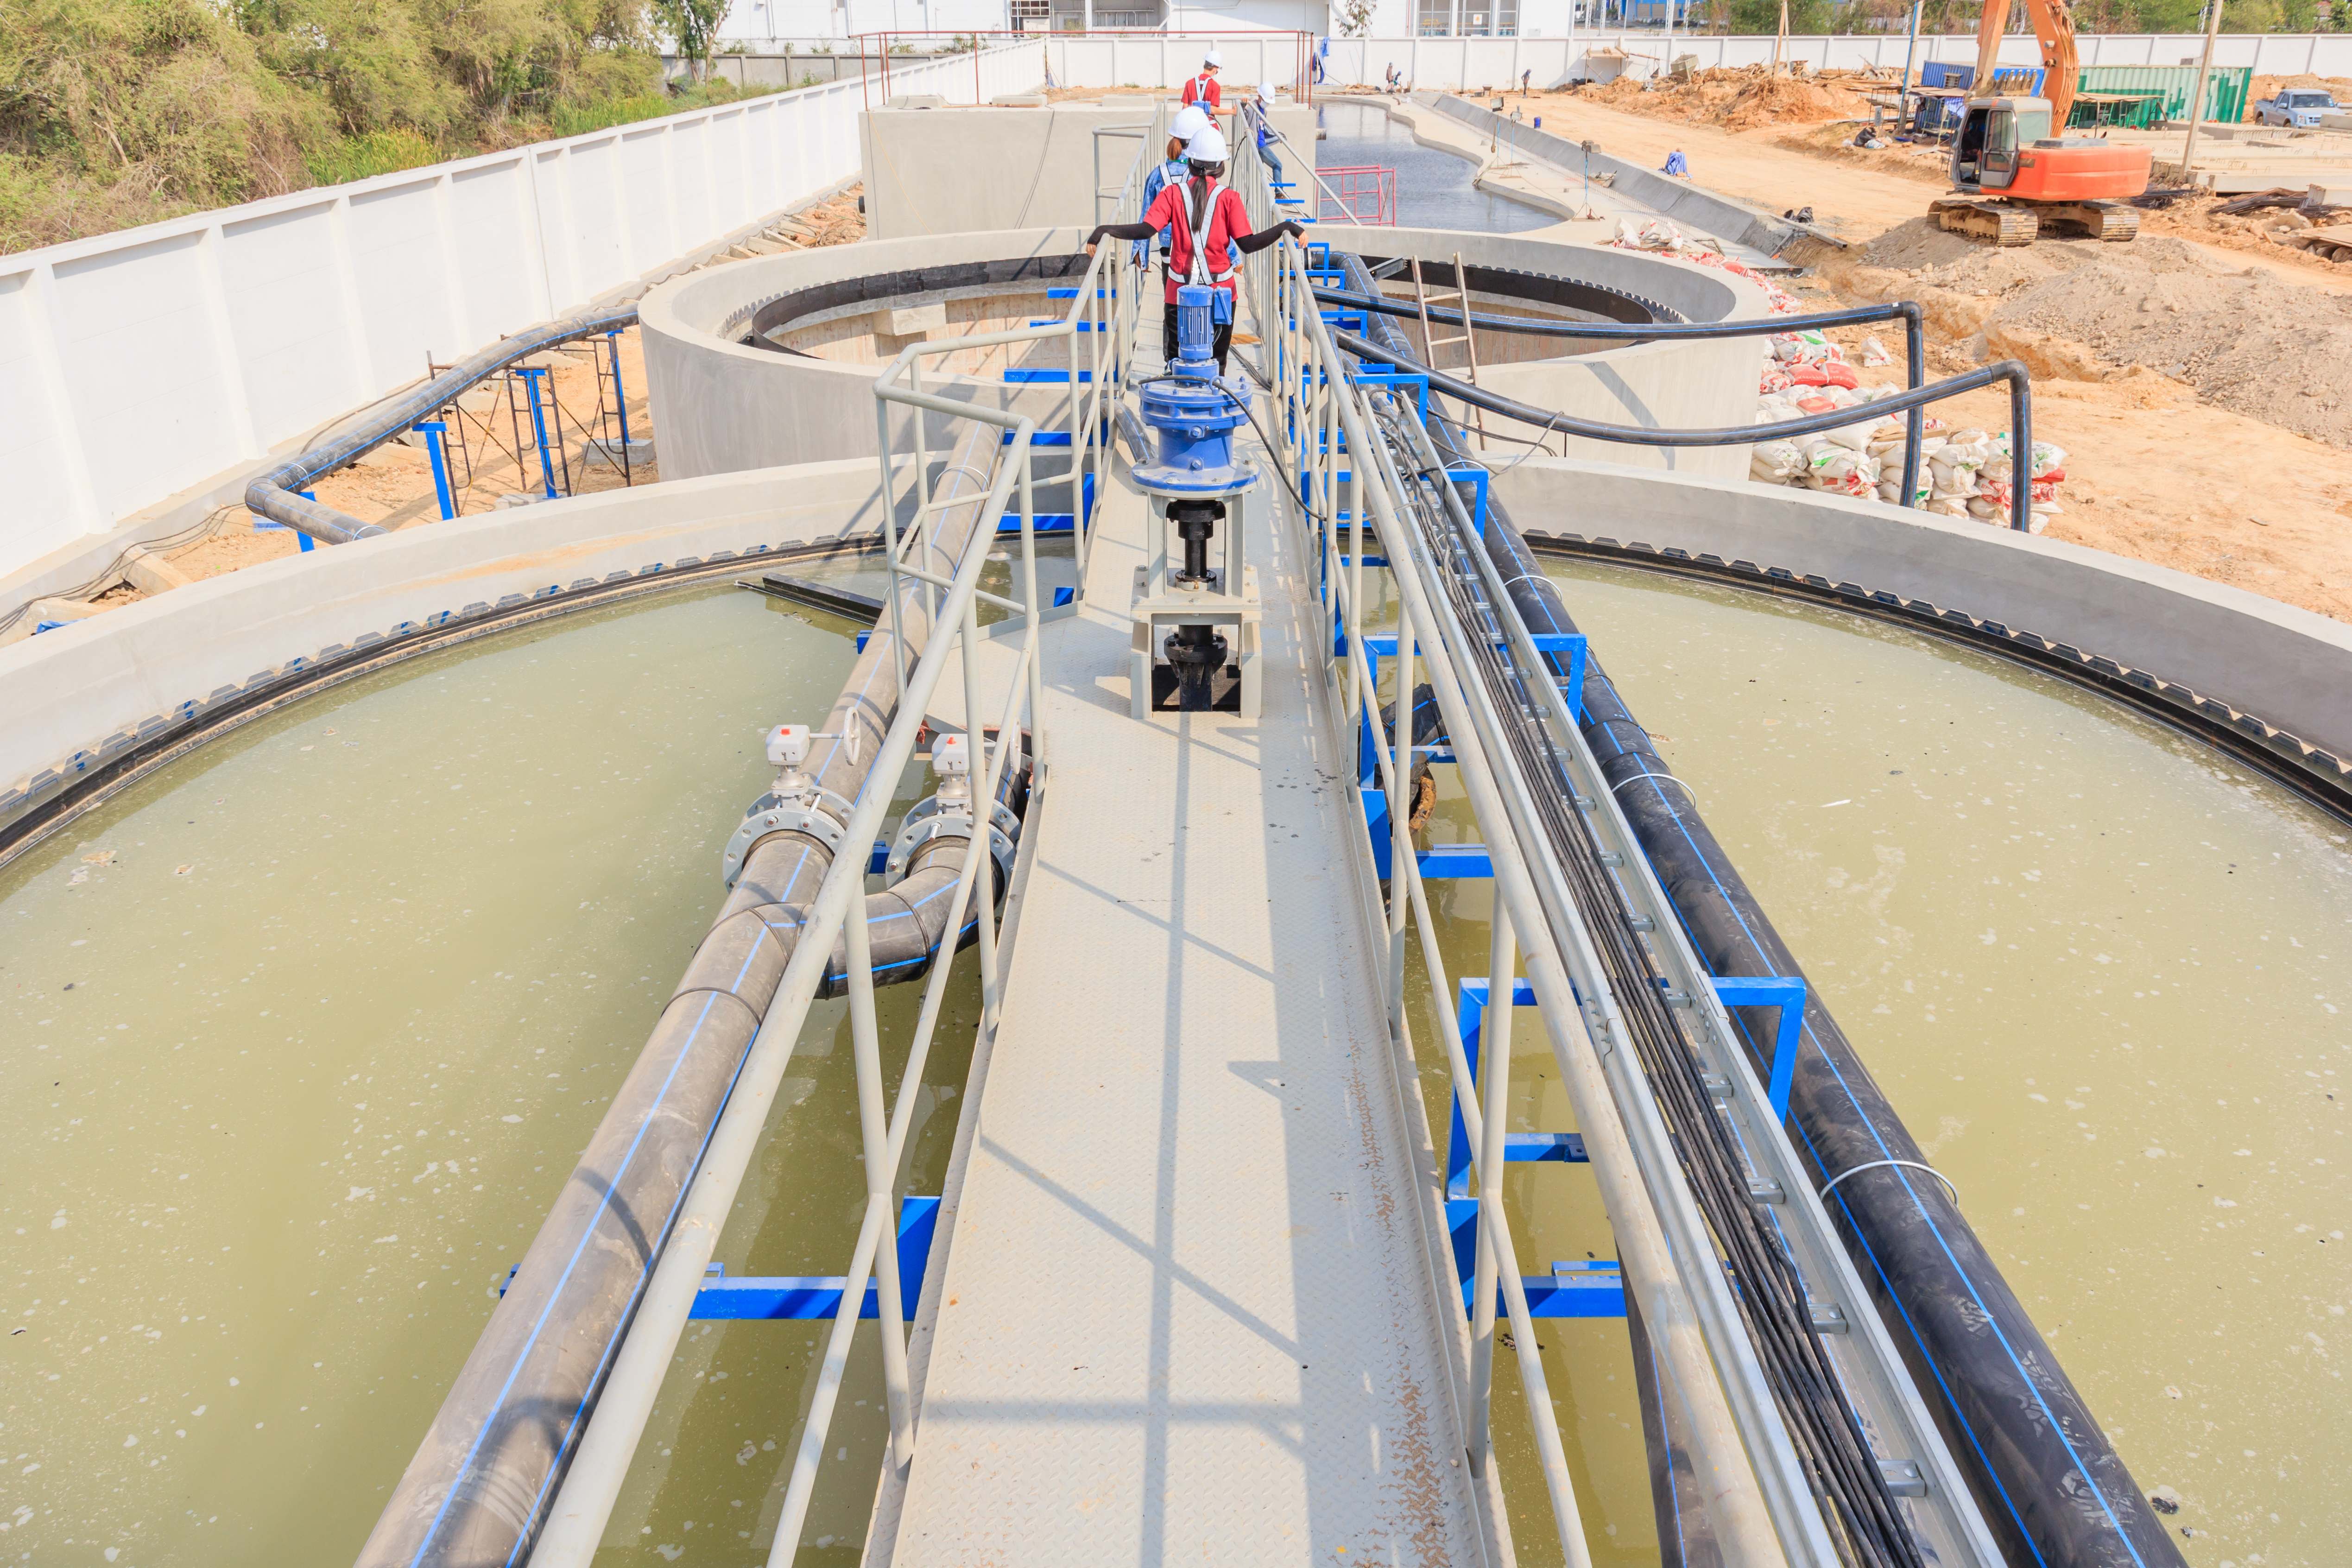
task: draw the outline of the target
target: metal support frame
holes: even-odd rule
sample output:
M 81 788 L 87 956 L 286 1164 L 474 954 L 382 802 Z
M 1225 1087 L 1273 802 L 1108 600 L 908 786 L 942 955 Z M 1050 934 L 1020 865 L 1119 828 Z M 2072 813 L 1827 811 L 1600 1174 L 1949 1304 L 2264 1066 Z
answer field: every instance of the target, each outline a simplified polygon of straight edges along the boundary
M 443 521 L 453 520 L 458 515 L 453 491 L 452 481 L 445 444 L 447 437 L 447 422 L 436 420 L 417 422 L 411 428 L 425 435 L 440 516 Z
M 1696 960 L 1580 735 L 1580 661 L 1535 645 L 1476 537 L 1481 525 L 1454 485 L 1431 479 L 1446 468 L 1411 401 L 1388 416 L 1408 438 L 1392 451 L 1373 406 L 1392 391 L 1365 384 L 1316 302 L 1318 267 L 1289 241 L 1257 289 L 1285 465 L 1325 558 L 1322 588 L 1336 622 L 1328 675 L 1336 702 L 1360 720 L 1369 854 L 1388 878 L 1391 918 L 1390 994 L 1398 987 L 1408 910 L 1436 994 L 1451 991 L 1431 927 L 1425 885 L 1431 875 L 1491 874 L 1496 911 L 1490 973 L 1509 975 L 1511 938 L 1524 950 L 1525 979 L 1511 982 L 1513 1002 L 1537 1006 L 1579 1127 L 1578 1141 L 1489 1139 L 1489 1105 L 1508 1079 L 1507 1007 L 1438 1011 L 1455 1108 L 1442 1203 L 1454 1236 L 1454 1273 L 1467 1273 L 1468 1395 L 1475 1461 L 1491 1357 L 1489 1278 L 1509 1314 L 1561 1539 L 1575 1562 L 1581 1546 L 1573 1488 L 1549 1471 L 1557 1436 L 1528 1329 L 1538 1298 L 1513 1263 L 1498 1176 L 1513 1157 L 1587 1163 L 1606 1205 L 1619 1248 L 1619 1279 L 1602 1285 L 1600 1269 L 1555 1269 L 1569 1289 L 1633 1291 L 1727 1561 L 1835 1562 L 1820 1503 L 1794 1462 L 1785 1428 L 1590 935 L 1533 809 L 1531 790 L 1557 786 L 1522 775 L 1503 726 L 1540 721 L 1553 746 L 1573 759 L 1575 804 L 1601 826 L 1602 862 L 1627 887 L 1687 1005 L 1699 1011 L 1726 1109 L 1759 1172 L 1783 1172 L 1772 1215 L 1811 1290 L 1846 1308 L 1861 1331 L 1840 1336 L 1839 1371 L 1867 1392 L 1864 1403 L 1882 1449 L 1928 1475 L 1922 1533 L 1952 1563 L 1999 1562 L 1964 1485 L 1810 1188 L 1800 1181 L 1770 1095 L 1759 1085 L 1722 1005 L 1780 1006 L 1784 1022 L 1803 1010 L 1791 976 L 1719 994 Z M 1455 764 L 1486 843 L 1416 851 L 1399 821 L 1412 766 L 1413 664 L 1425 663 Z M 1499 710 L 1471 670 L 1484 631 L 1454 617 L 1444 583 L 1470 571 L 1538 712 Z M 1366 626 L 1367 514 L 1398 597 L 1394 640 L 1376 651 Z M 1412 486 L 1439 500 L 1458 542 L 1443 563 L 1422 538 Z M 1769 1059 L 1776 1079 L 1794 1068 L 1794 1043 L 1777 1046 Z M 1488 1037 L 1481 1062 L 1468 1050 L 1472 1024 Z M 1545 1310 L 1589 1309 L 1602 1297 L 1588 1295 Z
M 952 963 L 933 965 L 893 1100 L 882 1081 L 868 932 L 861 912 L 869 858 L 848 854 L 835 858 L 717 1126 L 531 1558 L 534 1568 L 585 1568 L 593 1556 L 686 1323 L 698 1316 L 833 1318 L 768 1562 L 779 1568 L 795 1558 L 856 1331 L 869 1304 L 880 1330 L 891 1435 L 888 1462 L 903 1471 L 919 1447 L 919 1420 L 908 1379 L 906 1321 L 919 1292 L 937 1199 L 899 1199 L 895 1191 Z M 1083 515 L 1107 458 L 1109 386 L 1133 350 L 1133 293 L 1106 251 L 1088 270 L 1066 318 L 1055 324 L 908 347 L 876 378 L 881 489 L 900 702 L 842 834 L 845 844 L 876 843 L 897 783 L 912 758 L 948 659 L 960 658 L 976 799 L 993 799 L 1015 755 L 1024 711 L 1037 756 L 1046 750 L 1034 492 L 1037 422 L 922 390 L 923 357 L 1001 342 L 1066 340 L 1087 371 L 1072 379 L 1059 442 L 1072 452 L 1071 479 Z M 712 1251 L 754 1153 L 836 938 L 844 942 L 867 1202 L 845 1275 L 814 1279 L 730 1280 L 709 1274 Z M 973 913 L 984 1037 L 995 1029 L 1002 1005 L 993 858 L 976 836 L 951 895 L 948 931 Z M 929 414 L 1003 430 L 984 444 L 996 469 L 985 493 L 965 501 L 933 501 L 924 427 Z M 983 597 L 1020 616 L 1019 646 L 993 728 L 983 722 L 982 647 L 977 605 Z M 906 561 L 909 545 L 937 547 L 950 506 L 973 506 L 978 519 L 950 575 Z M 929 589 L 932 637 L 910 668 L 898 611 L 901 576 Z M 977 582 L 1005 521 L 1018 521 L 1017 597 L 982 594 Z M 894 404 L 911 413 L 912 458 L 895 449 L 889 418 Z M 1073 528 L 1083 583 L 1087 530 Z M 901 530 L 901 487 L 914 504 Z
M 524 389 L 539 457 L 545 500 L 559 498 L 555 456 L 551 448 L 546 415 L 541 405 L 540 382 L 541 377 L 551 377 L 551 371 L 546 366 L 519 366 L 511 368 L 510 374 L 520 381 Z M 546 390 L 550 400 L 553 399 L 551 378 Z M 566 458 L 565 466 L 568 480 L 568 461 Z

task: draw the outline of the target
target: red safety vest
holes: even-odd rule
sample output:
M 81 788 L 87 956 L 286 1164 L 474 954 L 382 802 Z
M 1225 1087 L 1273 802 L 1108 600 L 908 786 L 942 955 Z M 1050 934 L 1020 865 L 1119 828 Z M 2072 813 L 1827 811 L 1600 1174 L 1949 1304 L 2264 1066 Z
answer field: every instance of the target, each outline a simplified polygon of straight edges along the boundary
M 1170 227 L 1171 243 L 1167 271 L 1166 303 L 1174 304 L 1179 287 L 1196 283 L 1234 290 L 1231 241 L 1252 234 L 1249 217 L 1238 194 L 1230 187 L 1216 185 L 1210 195 L 1204 244 L 1196 248 L 1191 225 L 1191 192 L 1193 177 L 1165 185 L 1143 219 L 1156 229 Z
M 1221 91 L 1219 84 L 1215 79 L 1204 73 L 1191 79 L 1185 84 L 1181 101 L 1184 106 L 1204 101 L 1212 110 L 1221 109 Z

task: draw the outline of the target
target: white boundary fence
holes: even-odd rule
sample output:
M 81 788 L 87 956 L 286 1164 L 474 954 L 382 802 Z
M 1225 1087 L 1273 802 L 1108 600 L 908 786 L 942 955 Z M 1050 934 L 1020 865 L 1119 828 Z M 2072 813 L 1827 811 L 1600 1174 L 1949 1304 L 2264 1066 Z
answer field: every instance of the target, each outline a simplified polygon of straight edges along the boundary
M 863 87 L 852 79 L 207 213 L 0 259 L 0 576 L 221 479 L 422 375 L 427 357 L 445 363 L 631 283 L 856 174 Z M 1034 88 L 1047 62 L 1060 86 L 1172 88 L 1192 68 L 1202 38 L 1143 35 L 1027 41 L 971 55 L 892 66 L 892 93 L 934 93 L 954 104 Z M 1637 76 L 1664 65 L 1662 34 L 1638 30 L 1564 37 L 1330 40 L 1325 83 L 1378 82 L 1391 62 L 1421 88 L 1501 86 L 1528 70 L 1546 85 L 1591 72 L 1590 49 L 1621 43 Z M 2352 35 L 2223 37 L 2216 63 L 2352 75 Z M 1222 36 L 1227 81 L 1289 82 L 1298 58 L 1295 34 Z M 1819 65 L 1900 67 L 1906 40 L 1889 34 L 1790 38 L 1790 54 Z M 2084 36 L 2084 64 L 2175 64 L 2201 42 L 2187 36 Z M 1769 59 L 1771 37 L 1675 36 L 1672 49 L 1711 66 Z M 1972 37 L 1921 37 L 1917 59 L 1973 60 Z M 2002 58 L 2033 62 L 2032 38 L 2007 39 Z
M 856 174 L 861 85 L 851 79 L 211 212 L 0 258 L 0 575 L 220 477 L 422 376 L 427 357 L 444 363 L 631 283 Z M 1036 86 L 1044 61 L 1034 44 L 940 60 L 894 68 L 893 91 L 933 93 L 956 102 Z
M 1408 82 L 1426 89 L 1516 86 L 1522 72 L 1532 72 L 1535 86 L 1547 87 L 1580 78 L 1605 79 L 1620 72 L 1640 78 L 1664 70 L 1669 42 L 1661 29 L 1580 29 L 1572 37 L 1331 39 L 1325 63 L 1324 85 L 1380 84 L 1392 63 Z M 2222 35 L 2216 43 L 2215 65 L 2250 68 L 2265 74 L 2352 75 L 2352 34 Z M 1822 68 L 1904 67 L 1907 35 L 1895 33 L 1790 37 L 1783 58 Z M 2084 66 L 2192 64 L 2203 47 L 2201 35 L 2085 35 L 2077 39 Z M 1671 38 L 1672 56 L 1695 55 L 1700 68 L 1769 63 L 1776 42 L 1770 35 L 1676 35 Z M 1919 37 L 1915 61 L 1975 62 L 1977 45 L 1971 35 Z M 1999 58 L 2002 64 L 2039 65 L 2036 39 L 2030 34 L 2005 37 Z M 1591 50 L 1617 48 L 1629 58 L 1591 59 Z M 1229 68 L 1223 74 L 1229 81 L 1252 79 Z

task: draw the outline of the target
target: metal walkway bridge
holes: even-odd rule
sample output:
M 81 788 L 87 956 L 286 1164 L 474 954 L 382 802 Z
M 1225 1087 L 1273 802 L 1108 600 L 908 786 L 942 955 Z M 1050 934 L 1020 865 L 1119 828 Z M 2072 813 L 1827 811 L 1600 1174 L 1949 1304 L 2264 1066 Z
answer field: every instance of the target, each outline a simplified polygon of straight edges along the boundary
M 898 1174 L 913 1097 L 883 1083 L 857 858 L 835 861 L 709 1147 L 532 1556 L 543 1567 L 588 1563 L 598 1544 L 836 938 L 845 944 L 868 1194 L 864 1229 L 842 1278 L 803 1282 L 834 1321 L 769 1561 L 794 1558 L 861 1308 L 878 1320 L 892 1435 L 864 1557 L 869 1564 L 1205 1563 L 1507 1563 L 1515 1560 L 1489 1408 L 1497 1346 L 1511 1345 L 1560 1554 L 1590 1562 L 1575 1484 L 1536 1344 L 1538 1316 L 1628 1317 L 1654 1371 L 1678 1514 L 1724 1563 L 1987 1564 L 2000 1556 L 1781 1130 L 1790 1034 L 1761 1074 L 1740 1045 L 1724 1004 L 1800 1009 L 1802 982 L 1717 982 L 1692 952 L 1578 729 L 1582 638 L 1530 634 L 1484 549 L 1483 487 L 1459 483 L 1423 418 L 1427 384 L 1339 354 L 1313 288 L 1339 279 L 1328 247 L 1285 242 L 1251 278 L 1265 405 L 1244 548 L 1261 586 L 1262 713 L 1131 715 L 1129 598 L 1160 523 L 1118 455 L 1118 395 L 1157 358 L 1124 246 L 1106 247 L 1058 322 L 910 349 L 877 381 L 886 485 L 911 492 L 887 542 L 892 570 L 929 588 L 928 645 L 899 649 L 905 697 L 841 837 L 869 844 L 926 733 L 977 735 L 973 798 L 992 797 L 1026 720 L 1037 780 L 997 930 L 991 856 L 967 854 L 950 927 L 976 916 L 984 1015 L 947 1190 L 935 1211 L 903 1203 Z M 1502 1173 L 1512 1160 L 1552 1161 L 1599 1186 L 1616 1240 L 1612 1262 L 1528 1271 L 1504 1215 Z M 1066 420 L 1052 430 L 924 390 L 926 355 L 1026 339 L 1039 349 L 1019 374 L 1066 382 Z M 1449 976 L 1433 930 L 1427 880 L 1490 876 L 1496 891 L 1488 976 Z M 1055 609 L 1038 589 L 1035 457 L 1066 447 L 1081 592 Z M 912 453 L 891 451 L 894 407 L 982 427 L 988 491 L 935 490 L 919 417 Z M 1507 1134 L 1513 1028 L 1542 1031 L 1577 1126 Z M 1481 844 L 1421 850 L 1406 826 L 1417 762 L 1451 764 L 1475 812 Z M 949 965 L 934 968 L 901 1086 L 919 1085 Z M 1439 996 L 1437 1037 L 1416 1037 L 1404 997 L 1412 969 Z M 1451 1076 L 1452 1127 L 1431 1127 L 1419 1077 L 1433 1062 Z M 918 565 L 950 520 L 978 517 L 950 571 Z M 1010 593 L 980 588 L 991 547 L 1018 536 Z M 1269 222 L 1273 197 L 1242 150 L 1235 179 Z M 1426 689 L 1443 735 L 1415 747 L 1415 693 Z

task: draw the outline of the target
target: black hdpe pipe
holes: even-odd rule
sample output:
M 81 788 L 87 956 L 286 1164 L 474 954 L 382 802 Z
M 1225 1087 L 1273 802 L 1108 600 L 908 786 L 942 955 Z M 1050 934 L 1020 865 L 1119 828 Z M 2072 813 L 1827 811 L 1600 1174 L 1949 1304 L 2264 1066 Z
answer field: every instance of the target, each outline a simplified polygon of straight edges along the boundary
M 780 829 L 749 844 L 732 889 L 466 1361 L 359 1556 L 359 1568 L 495 1568 L 527 1558 L 751 1046 L 763 1022 L 834 853 L 817 836 Z M 865 901 L 878 983 L 908 982 L 928 973 L 944 946 L 947 909 L 971 839 L 943 831 L 912 855 L 908 878 Z M 853 802 L 860 795 L 898 703 L 898 657 L 887 619 L 858 658 L 814 739 L 806 770 L 825 794 Z M 933 491 L 944 499 L 973 487 L 972 504 L 944 513 L 927 565 L 957 561 L 980 521 L 980 479 L 999 441 L 995 426 L 976 425 Z M 899 585 L 898 620 L 911 664 L 929 631 L 927 587 L 910 577 Z M 1027 758 L 1009 761 L 996 799 L 1017 815 L 1026 801 Z M 845 949 L 837 941 L 822 994 L 839 994 Z M 844 847 L 863 858 L 870 846 Z
M 1926 363 L 1923 311 L 1915 301 L 1906 300 L 1821 312 L 1712 322 L 1654 323 L 1647 326 L 1482 314 L 1442 307 L 1426 307 L 1426 317 L 1433 324 L 1459 325 L 1468 319 L 1470 328 L 1563 338 L 1648 341 L 1712 340 L 1764 335 L 1899 319 L 1905 322 L 1906 388 L 1916 391 L 1925 384 Z M 1381 294 L 1367 269 L 1357 289 L 1317 289 L 1317 300 L 1384 316 L 1420 318 L 1424 309 Z M 1915 506 L 1924 426 L 1920 405 L 1914 404 L 1906 411 L 1906 458 L 1901 484 L 1902 506 Z M 1395 334 L 1394 348 L 1410 348 L 1401 334 Z
M 1904 411 L 2000 382 L 2008 384 L 2011 416 L 2011 527 L 2030 532 L 2031 479 L 2018 480 L 2031 467 L 2031 374 L 2021 362 L 2002 361 L 1862 405 L 1771 424 L 1691 429 L 1662 429 L 1602 423 L 1521 403 L 1427 367 L 1403 348 L 1384 348 L 1354 334 L 1335 331 L 1332 339 L 1342 351 L 1430 378 L 1431 390 L 1503 416 L 1581 438 L 1654 447 L 1693 447 L 1749 445 L 1756 441 L 1816 434 L 1854 424 L 1862 417 Z M 1916 496 L 1920 441 L 1907 440 L 1903 494 Z
M 2008 1557 L 2053 1568 L 2181 1568 L 2183 1559 L 2096 1421 L 1952 1199 L 1810 982 L 1790 1106 L 1791 1122 L 1860 1271 Z M 1701 957 L 1718 976 L 1801 975 L 1801 969 L 1622 700 L 1598 658 L 1588 649 L 1580 729 Z M 1485 537 L 1488 552 L 1529 632 L 1575 632 L 1558 590 L 1490 489 Z M 1769 1009 L 1732 1010 L 1759 1074 L 1769 1070 L 1761 1047 L 1775 1037 L 1776 1017 Z M 1399 342 L 1377 357 L 1420 371 Z M 1668 1501 L 1661 1499 L 1661 1541 L 1676 1540 Z M 1432 435 L 1466 457 L 1457 439 L 1440 428 Z
M 374 407 L 318 446 L 261 475 L 250 483 L 244 500 L 249 510 L 331 545 L 389 532 L 296 493 L 403 432 L 486 377 L 551 346 L 635 324 L 638 309 L 630 303 L 539 325 L 495 344 L 407 393 Z

